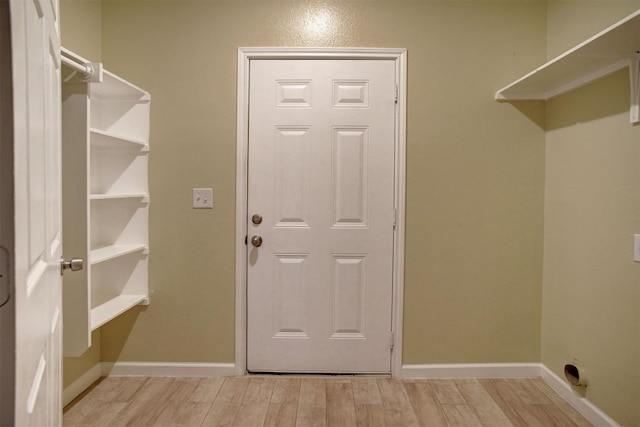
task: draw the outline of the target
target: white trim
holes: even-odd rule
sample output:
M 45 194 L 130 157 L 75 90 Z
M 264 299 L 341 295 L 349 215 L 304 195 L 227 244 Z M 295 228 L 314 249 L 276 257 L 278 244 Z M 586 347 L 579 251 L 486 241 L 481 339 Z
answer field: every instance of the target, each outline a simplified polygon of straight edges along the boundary
M 235 357 L 236 375 L 246 375 L 246 359 L 247 337 L 246 330 L 247 324 L 246 320 L 247 312 L 246 304 L 247 300 L 246 291 L 247 272 L 246 247 L 248 207 L 247 202 L 248 170 L 247 166 L 248 152 L 248 108 L 249 86 L 249 55 L 240 48 L 238 52 L 237 109 L 237 148 L 236 175 L 236 259 L 235 263 L 236 269 L 236 276 L 235 339 Z
M 218 377 L 231 376 L 235 375 L 236 369 L 233 363 L 196 363 L 130 362 L 117 362 L 115 363 L 104 362 L 96 364 L 70 385 L 63 390 L 63 407 L 67 405 L 99 379 L 106 376 L 141 376 L 160 377 L 164 376 L 177 377 Z
M 394 256 L 393 265 L 394 271 L 392 305 L 392 326 L 394 343 L 391 358 L 391 373 L 394 378 L 401 377 L 402 367 L 403 320 L 404 294 L 405 240 L 406 184 L 406 117 L 407 84 L 406 80 L 407 72 L 407 53 L 405 49 L 397 53 L 396 65 L 397 87 L 396 130 L 396 163 L 395 192 L 396 226 L 394 238 Z
M 102 373 L 102 368 L 100 363 L 97 363 L 79 378 L 63 390 L 62 395 L 62 403 L 63 407 L 71 402 L 100 378 Z
M 317 48 L 313 47 L 307 48 L 302 47 L 298 48 L 264 47 L 240 47 L 239 52 L 247 61 L 253 59 L 375 59 L 396 59 L 403 55 L 406 55 L 406 49 L 400 48 Z
M 570 385 L 541 363 L 498 363 L 494 364 L 440 364 L 418 365 L 403 365 L 401 379 L 439 379 L 446 378 L 450 379 L 469 378 L 524 378 L 541 377 L 547 384 L 590 422 L 596 426 L 603 426 L 620 427 L 617 423 L 591 402 L 575 392 Z
M 569 384 L 544 365 L 541 365 L 540 375 L 545 382 L 556 392 L 566 400 L 590 422 L 596 426 L 606 426 L 619 427 L 619 424 L 617 423 L 600 409 L 587 399 L 577 394 Z
M 406 148 L 406 92 L 407 54 L 406 49 L 384 48 L 277 48 L 259 47 L 259 48 L 238 48 L 237 115 L 236 207 L 236 326 L 235 367 L 237 376 L 246 374 L 247 323 L 246 318 L 246 269 L 247 265 L 245 244 L 247 215 L 247 176 L 249 68 L 251 59 L 282 59 L 286 58 L 317 59 L 391 59 L 396 61 L 398 93 L 399 98 L 396 110 L 396 185 L 395 204 L 397 211 L 397 219 L 394 246 L 393 306 L 392 323 L 395 343 L 391 358 L 391 374 L 395 377 L 400 376 L 402 371 L 402 345 L 404 278 L 405 214 Z
M 235 365 L 231 363 L 192 363 L 170 362 L 121 362 L 111 363 L 103 362 L 101 371 L 103 376 L 146 376 L 159 377 L 163 376 L 178 377 L 214 377 L 231 376 L 235 375 L 236 371 Z
M 541 377 L 541 364 L 537 363 L 489 363 L 487 364 L 445 364 L 403 365 L 401 378 L 406 379 L 429 378 L 429 379 L 448 378 L 518 378 Z

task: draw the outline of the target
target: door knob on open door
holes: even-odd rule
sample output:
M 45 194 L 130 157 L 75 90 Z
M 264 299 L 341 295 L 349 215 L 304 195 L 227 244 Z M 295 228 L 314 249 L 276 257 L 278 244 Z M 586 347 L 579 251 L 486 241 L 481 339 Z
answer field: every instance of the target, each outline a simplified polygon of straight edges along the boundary
M 84 260 L 80 258 L 73 258 L 69 261 L 66 261 L 63 259 L 60 260 L 61 270 L 61 274 L 63 274 L 65 270 L 78 271 L 83 269 L 83 266 Z
M 255 235 L 251 237 L 251 242 L 254 247 L 260 247 L 262 244 L 263 240 L 261 236 L 259 235 Z

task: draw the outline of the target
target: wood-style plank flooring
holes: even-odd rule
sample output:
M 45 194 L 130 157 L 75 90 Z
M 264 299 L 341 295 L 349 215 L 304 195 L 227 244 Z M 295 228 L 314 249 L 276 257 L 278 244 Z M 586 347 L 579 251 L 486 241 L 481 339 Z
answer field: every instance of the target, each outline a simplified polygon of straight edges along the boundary
M 64 409 L 64 427 L 91 426 L 301 426 L 385 426 L 394 427 L 423 426 L 592 426 L 583 417 L 541 379 L 399 380 L 375 377 L 298 377 L 276 376 L 243 376 L 220 378 L 162 377 L 104 377 Z

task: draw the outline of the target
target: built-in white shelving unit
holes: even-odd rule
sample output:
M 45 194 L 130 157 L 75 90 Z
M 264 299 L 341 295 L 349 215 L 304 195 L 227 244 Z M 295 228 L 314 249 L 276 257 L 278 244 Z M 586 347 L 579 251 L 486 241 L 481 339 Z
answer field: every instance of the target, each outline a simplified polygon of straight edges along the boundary
M 101 81 L 86 81 L 70 68 L 63 70 L 63 105 L 62 110 L 63 132 L 63 236 L 65 256 L 85 258 L 85 270 L 66 274 L 64 280 L 64 356 L 78 356 L 91 346 L 91 332 L 134 306 L 148 303 L 148 212 L 149 204 L 148 181 L 149 125 L 150 96 L 147 92 L 105 70 L 101 70 Z M 63 54 L 83 64 L 89 61 L 63 49 Z
M 640 9 L 634 13 L 621 20 L 609 27 L 500 90 L 495 95 L 495 99 L 501 101 L 528 100 L 546 100 L 575 89 L 623 68 L 629 67 L 631 83 L 631 99 L 630 120 L 633 124 L 640 122 L 639 112 L 640 90 L 639 78 L 640 26 Z

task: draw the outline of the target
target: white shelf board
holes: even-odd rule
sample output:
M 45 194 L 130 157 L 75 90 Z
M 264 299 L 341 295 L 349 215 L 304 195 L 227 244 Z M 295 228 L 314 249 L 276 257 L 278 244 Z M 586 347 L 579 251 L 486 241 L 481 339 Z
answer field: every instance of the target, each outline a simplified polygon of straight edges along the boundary
M 142 199 L 141 202 L 144 203 L 149 203 L 148 195 L 144 193 L 132 193 L 130 194 L 90 194 L 90 200 L 109 200 L 132 199 Z
M 92 148 L 105 149 L 133 149 L 148 150 L 148 144 L 144 140 L 133 138 L 112 134 L 96 128 L 90 128 L 91 146 Z
M 89 252 L 90 264 L 93 265 L 137 252 L 142 252 L 147 250 L 147 246 L 143 244 L 138 245 L 112 245 L 94 249 Z
M 584 85 L 594 80 L 605 76 L 624 67 L 631 66 L 633 61 L 637 60 L 637 53 L 640 49 L 640 9 L 580 44 L 557 57 L 500 90 L 495 95 L 495 99 L 501 101 L 528 100 L 546 100 Z
M 91 98 L 107 101 L 109 100 L 120 101 L 149 102 L 150 98 L 148 93 L 142 89 L 106 70 L 104 70 L 103 81 L 99 83 L 91 83 L 90 90 L 90 94 Z
M 93 331 L 136 305 L 147 303 L 148 299 L 147 295 L 128 295 L 120 295 L 96 307 L 92 308 L 91 313 L 91 330 Z

